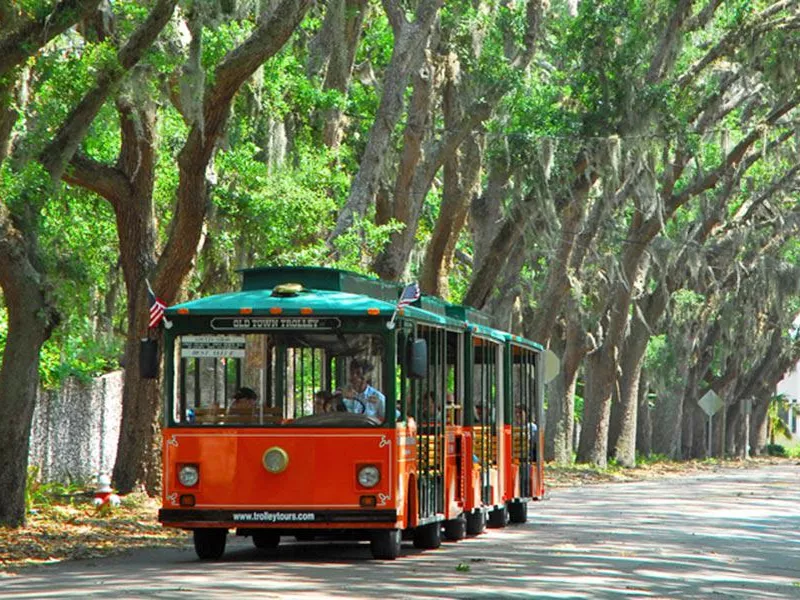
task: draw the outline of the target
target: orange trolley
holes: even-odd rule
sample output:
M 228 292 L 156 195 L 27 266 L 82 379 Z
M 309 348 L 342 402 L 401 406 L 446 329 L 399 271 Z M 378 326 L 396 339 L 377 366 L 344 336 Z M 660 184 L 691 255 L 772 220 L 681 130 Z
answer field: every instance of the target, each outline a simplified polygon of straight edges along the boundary
M 542 347 L 492 328 L 484 314 L 424 296 L 396 312 L 402 287 L 341 270 L 303 267 L 245 269 L 241 291 L 194 300 L 166 310 L 173 327 L 165 331 L 165 402 L 163 436 L 163 496 L 159 519 L 164 526 L 193 530 L 195 549 L 202 560 L 222 557 L 229 532 L 251 537 L 257 548 L 275 547 L 286 534 L 302 540 L 343 533 L 369 539 L 374 558 L 393 559 L 400 554 L 402 539 L 411 539 L 418 548 L 437 548 L 443 538 L 454 541 L 489 527 L 527 520 L 527 501 L 543 496 L 542 443 Z

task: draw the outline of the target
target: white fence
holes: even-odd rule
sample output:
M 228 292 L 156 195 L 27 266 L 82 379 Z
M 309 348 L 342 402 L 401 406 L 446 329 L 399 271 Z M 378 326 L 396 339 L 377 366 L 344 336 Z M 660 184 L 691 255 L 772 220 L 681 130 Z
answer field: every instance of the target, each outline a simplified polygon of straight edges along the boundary
M 71 481 L 90 482 L 100 473 L 111 474 L 116 456 L 121 416 L 123 372 L 117 371 L 95 379 L 86 385 L 70 378 L 58 391 L 39 392 L 33 418 L 28 465 L 38 467 L 40 478 L 44 481 L 67 482 Z

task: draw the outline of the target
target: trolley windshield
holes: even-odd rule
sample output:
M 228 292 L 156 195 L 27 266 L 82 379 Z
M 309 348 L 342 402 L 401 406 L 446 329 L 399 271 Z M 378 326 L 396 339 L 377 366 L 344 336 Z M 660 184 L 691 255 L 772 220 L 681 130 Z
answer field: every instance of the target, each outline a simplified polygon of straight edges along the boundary
M 328 426 L 333 427 L 378 426 L 387 421 L 386 374 L 384 336 L 336 330 L 331 332 L 307 331 L 182 335 L 175 338 L 174 351 L 175 371 L 171 406 L 174 423 L 196 427 L 243 426 Z

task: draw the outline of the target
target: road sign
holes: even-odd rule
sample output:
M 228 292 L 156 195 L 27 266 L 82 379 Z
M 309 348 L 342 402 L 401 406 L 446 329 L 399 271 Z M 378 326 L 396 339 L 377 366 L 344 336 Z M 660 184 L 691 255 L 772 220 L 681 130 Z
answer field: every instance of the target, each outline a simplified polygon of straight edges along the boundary
M 712 416 L 724 406 L 724 402 L 722 400 L 713 390 L 709 390 L 698 402 L 699 405 L 710 418 Z
M 560 360 L 556 354 L 552 350 L 548 349 L 545 353 L 544 358 L 544 382 L 548 383 L 554 379 L 560 371 Z

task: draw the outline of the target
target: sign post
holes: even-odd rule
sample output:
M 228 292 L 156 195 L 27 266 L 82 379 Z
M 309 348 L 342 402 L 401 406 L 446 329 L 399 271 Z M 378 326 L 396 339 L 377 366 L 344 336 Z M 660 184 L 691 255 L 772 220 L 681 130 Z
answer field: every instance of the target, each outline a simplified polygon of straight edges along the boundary
M 554 379 L 560 373 L 560 360 L 556 354 L 551 350 L 549 349 L 544 352 L 544 382 L 548 383 Z
M 750 458 L 750 422 L 752 411 L 753 398 L 749 398 L 744 401 L 745 425 L 745 435 L 744 456 L 745 460 Z
M 712 435 L 713 433 L 712 424 L 713 415 L 721 409 L 724 405 L 724 403 L 718 395 L 713 390 L 709 390 L 698 402 L 699 407 L 708 415 L 707 455 L 710 459 L 712 450 Z

